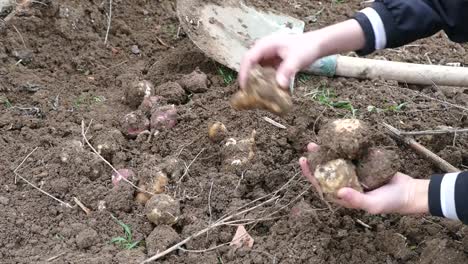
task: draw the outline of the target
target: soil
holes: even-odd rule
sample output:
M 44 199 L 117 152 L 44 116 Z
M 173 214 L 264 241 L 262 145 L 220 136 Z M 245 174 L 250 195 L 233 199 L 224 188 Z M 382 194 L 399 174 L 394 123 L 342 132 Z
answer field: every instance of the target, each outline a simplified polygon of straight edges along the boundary
M 239 89 L 236 82 L 227 82 L 219 73 L 220 66 L 205 56 L 179 29 L 173 1 L 113 1 L 111 26 L 106 44 L 108 1 L 39 0 L 5 23 L 0 22 L 0 149 L 0 227 L 0 258 L 2 263 L 137 263 L 179 240 L 194 234 L 233 210 L 273 192 L 286 184 L 286 188 L 276 192 L 278 199 L 236 219 L 263 219 L 245 227 L 256 242 L 252 249 L 235 249 L 227 245 L 208 251 L 202 250 L 232 241 L 236 226 L 222 226 L 198 237 L 161 259 L 159 263 L 442 263 L 467 263 L 468 229 L 459 223 L 429 216 L 370 215 L 364 212 L 334 207 L 332 212 L 299 174 L 298 160 L 304 153 L 307 142 L 317 140 L 316 134 L 325 123 L 337 117 L 348 117 L 353 113 L 370 124 L 374 143 L 397 151 L 403 162 L 401 171 L 418 178 L 427 178 L 440 170 L 387 135 L 381 124 L 385 122 L 404 130 L 427 130 L 439 126 L 468 127 L 468 113 L 452 105 L 468 106 L 468 89 L 409 85 L 389 81 L 315 77 L 299 79 L 291 112 L 280 118 L 261 110 L 238 112 L 229 107 L 229 98 Z M 134 200 L 137 190 L 123 181 L 115 188 L 112 183 L 112 169 L 92 152 L 82 138 L 82 121 L 87 135 L 94 145 L 110 137 L 98 136 L 121 128 L 120 120 L 134 109 L 123 102 L 126 85 L 137 79 L 150 81 L 156 86 L 189 78 L 194 71 L 206 74 L 208 79 L 189 91 L 182 85 L 172 92 L 161 90 L 176 105 L 178 113 L 177 125 L 148 139 L 148 134 L 112 141 L 111 152 L 105 152 L 106 159 L 117 169 L 131 168 L 137 176 L 132 181 L 137 185 L 141 169 L 177 157 L 179 174 L 171 174 L 166 192 L 180 203 L 180 217 L 175 225 L 156 227 L 146 219 L 143 206 Z M 272 8 L 308 21 L 307 29 L 319 28 L 348 18 L 361 8 L 360 1 L 269 1 L 251 0 L 246 2 L 262 8 Z M 378 52 L 368 57 L 399 61 L 440 64 L 455 62 L 468 65 L 467 46 L 450 42 L 442 32 L 402 48 Z M 245 171 L 223 171 L 222 143 L 212 143 L 207 136 L 208 125 L 216 121 L 224 123 L 231 138 L 247 138 L 256 129 L 256 154 Z M 450 159 L 457 168 L 468 164 L 468 136 L 426 136 L 417 138 L 424 146 Z M 327 107 L 310 94 L 317 89 L 328 89 L 336 96 L 333 101 L 349 101 L 348 108 Z M 115 237 L 125 237 L 124 231 L 111 214 L 131 228 L 133 241 L 141 241 L 134 249 L 127 249 L 110 241 Z M 285 125 L 286 129 L 276 128 L 262 119 L 265 115 Z M 24 179 L 72 207 L 62 204 L 30 186 Z M 91 210 L 89 216 L 75 204 L 74 197 Z M 15 177 L 14 171 L 32 150 L 35 150 L 16 171 L 19 176 Z M 3 10 L 2 18 L 11 10 Z

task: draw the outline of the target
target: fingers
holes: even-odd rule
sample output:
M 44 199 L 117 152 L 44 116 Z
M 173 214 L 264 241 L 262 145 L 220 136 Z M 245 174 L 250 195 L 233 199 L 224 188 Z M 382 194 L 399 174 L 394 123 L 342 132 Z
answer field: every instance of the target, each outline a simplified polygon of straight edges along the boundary
M 277 57 L 278 42 L 271 38 L 264 38 L 255 44 L 254 47 L 249 50 L 244 57 L 241 63 L 239 73 L 239 83 L 241 88 L 244 88 L 246 85 L 249 72 L 255 64 L 260 64 L 261 60 L 265 59 L 269 59 Z
M 306 158 L 305 157 L 301 157 L 299 160 L 299 162 L 303 175 L 308 179 L 311 184 L 318 192 L 321 198 L 322 196 L 323 198 L 323 193 L 321 188 L 320 185 L 317 180 L 313 175 L 308 164 L 308 162 Z
M 372 214 L 377 214 L 381 211 L 377 203 L 380 202 L 370 197 L 370 196 L 355 190 L 351 188 L 343 188 L 338 191 L 337 195 L 340 200 L 336 201 L 336 202 L 345 207 L 355 209 L 361 209 L 366 211 Z
M 278 69 L 277 74 L 277 81 L 280 86 L 284 88 L 288 88 L 292 80 L 296 74 L 300 69 L 300 63 L 299 58 L 298 58 L 294 56 L 289 56 L 282 62 Z
M 308 153 L 309 152 L 315 152 L 319 151 L 320 147 L 320 146 L 314 143 L 309 143 L 307 146 Z

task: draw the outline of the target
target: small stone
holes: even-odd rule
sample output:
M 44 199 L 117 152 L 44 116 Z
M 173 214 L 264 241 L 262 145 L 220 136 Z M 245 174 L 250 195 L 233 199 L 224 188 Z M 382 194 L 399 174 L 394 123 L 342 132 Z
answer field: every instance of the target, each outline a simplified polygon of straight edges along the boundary
M 79 233 L 76 237 L 76 242 L 78 247 L 82 249 L 86 249 L 91 247 L 92 245 L 96 244 L 98 238 L 98 234 L 94 229 L 88 228 Z
M 132 53 L 136 55 L 139 55 L 141 52 L 138 46 L 136 45 L 132 45 L 131 48 Z
M 9 201 L 10 200 L 6 197 L 2 196 L 0 196 L 0 204 L 4 205 L 8 205 Z

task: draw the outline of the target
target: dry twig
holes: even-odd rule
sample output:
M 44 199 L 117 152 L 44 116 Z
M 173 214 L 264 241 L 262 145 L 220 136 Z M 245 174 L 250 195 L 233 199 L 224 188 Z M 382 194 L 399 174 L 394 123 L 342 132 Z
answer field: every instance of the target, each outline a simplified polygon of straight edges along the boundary
M 238 209 L 234 213 L 223 216 L 213 223 L 207 227 L 192 235 L 186 238 L 178 243 L 159 253 L 141 262 L 141 264 L 147 263 L 158 259 L 180 248 L 189 241 L 215 228 L 222 226 L 235 224 L 248 224 L 260 221 L 257 219 L 252 220 L 248 219 L 238 220 L 229 221 L 237 216 L 244 215 L 265 205 L 274 202 L 281 197 L 277 194 L 288 186 L 291 182 L 299 173 L 296 173 L 291 179 L 277 190 L 272 193 L 268 194 L 257 199 L 243 206 Z M 242 209 L 248 206 L 261 200 L 265 200 L 257 204 L 246 209 Z M 243 221 L 244 223 L 238 223 Z
M 107 44 L 108 40 L 108 38 L 111 26 L 112 16 L 112 6 L 113 0 L 109 0 L 109 14 L 107 15 L 108 19 L 108 21 L 106 33 L 105 37 L 104 44 Z
M 17 172 L 21 166 L 28 158 L 30 156 L 36 151 L 38 147 L 36 147 L 30 152 L 20 164 L 13 172 L 15 175 L 15 182 L 17 177 L 19 178 L 34 188 L 53 199 L 57 201 L 61 204 L 64 205 L 69 208 L 73 208 L 71 205 L 57 198 L 45 191 L 35 185 L 20 175 Z
M 274 126 L 282 129 L 286 129 L 286 126 L 283 125 L 278 122 L 277 122 L 270 118 L 265 116 L 266 117 L 263 117 L 264 120 Z
M 165 43 L 162 39 L 157 36 L 155 36 L 155 37 L 160 44 L 168 48 L 175 48 Z
M 22 35 L 15 25 L 12 24 L 12 26 L 18 34 L 20 38 L 25 49 L 27 49 L 26 44 Z
M 84 204 L 75 197 L 73 197 L 74 202 L 88 215 L 92 214 L 91 213 L 91 210 L 85 206 L 84 205 Z
M 205 149 L 204 147 L 195 157 L 189 164 L 186 168 L 183 175 L 181 177 L 178 182 L 180 183 L 184 177 L 188 174 L 189 169 L 191 166 L 196 160 L 199 156 Z
M 133 187 L 141 192 L 146 193 L 151 195 L 155 195 L 154 193 L 150 192 L 147 191 L 141 188 L 140 188 L 124 177 L 123 177 L 119 171 L 115 169 L 115 167 L 110 164 L 106 159 L 101 156 L 95 148 L 91 145 L 86 136 L 85 131 L 85 124 L 83 120 L 82 122 L 82 136 L 87 145 L 90 147 L 93 152 L 111 168 L 121 179 L 129 184 Z
M 396 128 L 388 124 L 384 123 L 383 124 L 389 131 L 392 136 L 409 146 L 415 151 L 433 163 L 446 172 L 459 172 L 460 170 L 452 165 L 429 150 L 417 142 L 412 138 L 403 136 L 400 131 Z
M 399 131 L 400 135 L 410 136 L 429 135 L 448 134 L 453 134 L 464 133 L 468 132 L 468 128 L 465 128 L 461 129 L 443 129 L 435 130 L 415 131 L 409 131 L 407 132 L 403 131 Z

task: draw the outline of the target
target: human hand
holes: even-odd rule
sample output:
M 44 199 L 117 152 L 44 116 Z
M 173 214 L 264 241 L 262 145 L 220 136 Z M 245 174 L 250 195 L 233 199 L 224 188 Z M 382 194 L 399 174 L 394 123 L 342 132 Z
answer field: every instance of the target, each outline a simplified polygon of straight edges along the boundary
M 389 183 L 379 188 L 369 192 L 363 193 L 357 191 L 351 188 L 343 188 L 338 191 L 337 195 L 338 199 L 332 200 L 344 207 L 354 209 L 361 209 L 373 214 L 397 213 L 402 214 L 407 214 L 428 213 L 428 191 L 429 181 L 414 179 L 407 175 L 400 173 L 396 173 Z M 321 192 L 319 184 L 310 169 L 306 158 L 302 157 L 299 161 L 303 174 L 319 192 Z M 308 151 L 314 152 L 319 150 L 319 146 L 311 142 L 307 147 Z
M 365 41 L 364 33 L 358 22 L 354 19 L 350 19 L 324 28 L 298 35 L 279 35 L 266 37 L 260 40 L 247 52 L 242 61 L 239 73 L 239 79 L 240 87 L 245 88 L 249 71 L 257 64 L 264 66 L 273 66 L 277 71 L 277 81 L 280 86 L 284 88 L 288 88 L 296 73 L 310 65 L 318 59 L 330 55 L 359 50 L 364 47 Z
M 312 32 L 307 34 L 293 35 L 277 35 L 264 38 L 260 40 L 247 52 L 242 61 L 239 73 L 239 80 L 241 88 L 245 87 L 249 71 L 257 64 L 264 66 L 271 66 L 277 70 L 277 74 L 276 79 L 279 85 L 283 88 L 287 88 L 298 71 L 311 64 L 320 57 L 320 38 L 317 37 L 315 42 Z

